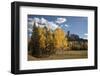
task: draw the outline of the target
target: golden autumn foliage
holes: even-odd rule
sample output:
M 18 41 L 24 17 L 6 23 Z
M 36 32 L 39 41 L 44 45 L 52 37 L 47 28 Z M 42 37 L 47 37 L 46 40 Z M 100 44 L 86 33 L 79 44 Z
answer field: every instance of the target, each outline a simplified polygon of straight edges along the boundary
M 54 32 L 54 47 L 58 49 L 61 48 L 67 47 L 67 39 L 65 38 L 65 34 L 63 30 L 61 28 L 57 28 Z
M 49 27 L 44 27 L 36 26 L 35 22 L 33 26 L 32 34 L 31 38 L 28 43 L 28 50 L 31 52 L 32 56 L 37 57 L 47 57 L 53 54 L 62 53 L 65 51 L 70 50 L 87 50 L 88 46 L 87 43 L 82 41 L 83 42 L 77 41 L 69 41 L 68 42 L 69 38 L 65 33 L 62 28 L 59 27 L 54 30 L 50 29 L 47 28 Z
M 68 47 L 67 46 L 67 38 L 65 37 L 65 33 L 64 32 L 61 28 L 57 28 L 57 29 L 53 31 L 49 30 L 45 27 L 43 28 L 44 27 L 40 28 L 42 27 L 36 27 L 34 23 L 34 25 L 33 30 L 31 38 L 31 39 L 30 43 L 31 41 L 30 47 L 34 55 L 39 55 L 43 54 L 43 55 L 48 53 L 49 54 L 53 53 L 55 50 L 56 49 L 60 49 Z
M 38 39 L 40 48 L 45 48 L 47 46 L 45 45 L 46 37 L 45 36 L 46 30 L 43 28 L 38 27 L 38 34 L 39 38 Z
M 52 44 L 53 43 L 53 39 L 52 32 L 48 31 L 47 30 L 46 41 L 47 44 L 45 45 L 48 46 Z
M 46 36 L 46 50 L 50 53 L 48 54 L 53 54 L 55 52 L 54 47 L 54 42 L 53 33 L 51 31 L 47 31 Z
M 62 43 L 63 47 L 63 48 L 67 48 L 68 42 L 67 43 L 67 38 L 64 38 L 63 41 L 63 45 Z

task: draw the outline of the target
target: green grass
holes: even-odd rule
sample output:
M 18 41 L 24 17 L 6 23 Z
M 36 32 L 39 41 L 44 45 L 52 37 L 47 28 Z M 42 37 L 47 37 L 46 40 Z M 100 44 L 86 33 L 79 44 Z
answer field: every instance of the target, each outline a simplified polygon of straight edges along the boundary
M 31 55 L 31 53 L 28 53 L 28 59 L 29 61 L 36 60 L 34 61 L 41 60 L 51 60 L 64 59 L 79 59 L 88 58 L 88 54 L 87 56 L 88 52 L 87 54 L 88 51 L 87 50 L 83 50 L 77 51 L 71 50 L 69 51 L 60 51 L 55 54 L 48 56 L 50 57 L 42 58 L 37 58 Z

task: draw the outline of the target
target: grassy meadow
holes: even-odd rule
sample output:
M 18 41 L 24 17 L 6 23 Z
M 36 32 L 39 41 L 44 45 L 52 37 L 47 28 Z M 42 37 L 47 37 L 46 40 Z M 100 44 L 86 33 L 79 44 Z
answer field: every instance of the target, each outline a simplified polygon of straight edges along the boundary
M 29 61 L 36 60 L 51 60 L 64 59 L 81 59 L 88 58 L 88 55 L 87 50 L 83 50 L 79 51 L 69 50 L 71 51 L 58 52 L 55 54 L 51 55 L 48 57 L 42 58 L 38 58 L 31 55 L 31 52 L 28 53 L 28 59 Z

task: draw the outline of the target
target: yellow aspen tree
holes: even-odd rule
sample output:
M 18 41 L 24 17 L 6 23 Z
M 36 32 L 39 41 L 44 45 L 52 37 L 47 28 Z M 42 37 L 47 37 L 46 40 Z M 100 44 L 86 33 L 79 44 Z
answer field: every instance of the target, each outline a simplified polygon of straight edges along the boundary
M 39 41 L 38 39 L 39 43 L 39 48 L 45 48 L 46 47 L 45 43 L 46 39 L 45 34 L 46 32 L 44 28 L 42 28 L 38 27 L 38 31 Z
M 63 46 L 67 47 L 67 44 L 64 31 L 60 28 L 57 28 L 54 32 L 54 44 L 55 48 L 59 49 L 63 47 Z
M 63 43 L 63 49 L 66 49 L 68 45 L 68 41 L 67 38 L 64 38 Z
M 51 31 L 47 31 L 46 38 L 46 45 L 48 50 L 51 51 L 52 51 L 53 47 L 53 36 Z

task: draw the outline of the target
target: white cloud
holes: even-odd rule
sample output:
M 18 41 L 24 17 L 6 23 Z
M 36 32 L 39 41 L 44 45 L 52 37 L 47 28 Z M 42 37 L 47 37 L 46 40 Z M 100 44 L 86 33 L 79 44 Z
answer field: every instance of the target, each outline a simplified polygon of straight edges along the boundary
M 28 26 L 31 27 L 33 27 L 35 21 L 36 23 L 40 22 L 40 19 L 36 17 L 35 18 L 31 20 L 30 18 L 31 21 L 28 22 Z M 37 23 L 36 26 L 38 26 Z
M 64 25 L 60 25 L 61 29 L 62 27 L 64 31 L 65 30 L 70 26 L 66 24 Z
M 88 39 L 88 37 L 84 37 L 83 39 Z
M 66 24 L 64 26 L 67 28 L 70 26 Z
M 88 34 L 86 33 L 83 35 L 88 36 Z
M 30 25 L 32 25 L 32 21 L 27 23 Z
M 31 28 L 32 28 L 34 24 L 34 20 L 29 22 L 28 23 L 28 27 Z
M 65 18 L 57 18 L 56 23 L 60 24 L 66 22 L 68 20 Z
M 43 27 L 47 26 L 43 24 L 39 24 L 39 27 L 43 28 Z
M 40 19 L 36 17 L 34 19 L 35 22 L 40 22 Z
M 88 38 L 88 34 L 86 33 L 84 33 L 84 39 L 87 39 Z
M 32 18 L 28 18 L 29 21 L 32 21 L 34 19 Z
M 31 32 L 32 32 L 32 28 L 28 28 L 28 31 Z
M 45 26 L 50 28 L 50 29 L 54 30 L 58 27 L 60 26 L 58 25 L 52 21 L 50 23 L 47 19 L 43 18 L 39 18 L 35 17 L 33 20 L 29 19 L 32 21 L 28 22 L 28 24 L 29 28 L 28 28 L 31 33 L 34 22 L 36 22 L 36 26 L 45 27 Z M 38 24 L 39 23 L 41 24 Z
M 41 24 L 47 24 L 47 20 L 45 18 L 41 18 Z
M 42 27 L 45 27 L 46 26 L 48 21 L 44 18 L 40 18 L 42 19 L 35 19 L 37 20 L 36 23 L 37 21 L 36 26 Z M 39 23 L 41 24 L 38 24 Z
M 54 30 L 60 26 L 58 25 L 53 22 L 48 22 L 49 26 L 50 24 L 50 29 Z

